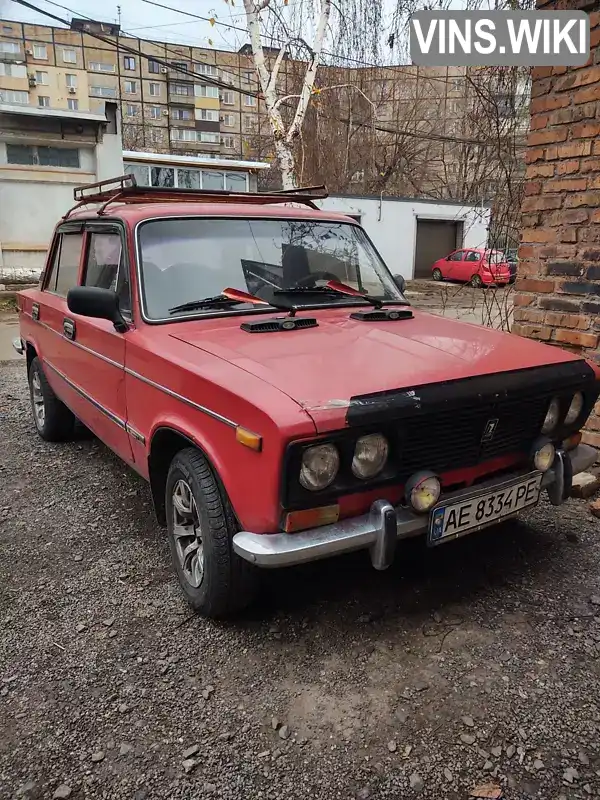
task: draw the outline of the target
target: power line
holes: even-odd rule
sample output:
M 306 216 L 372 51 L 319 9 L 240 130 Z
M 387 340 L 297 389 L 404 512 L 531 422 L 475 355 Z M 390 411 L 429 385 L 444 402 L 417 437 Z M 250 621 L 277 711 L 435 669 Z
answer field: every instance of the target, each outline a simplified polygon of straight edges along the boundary
M 324 115 L 327 119 L 358 127 L 366 127 L 379 132 L 452 144 L 463 144 L 482 147 L 494 147 L 492 143 L 446 135 L 420 132 L 397 129 L 365 121 L 361 121 L 329 115 Z M 159 64 L 169 69 L 173 69 L 173 64 L 157 56 L 144 53 L 139 49 L 133 48 L 123 44 L 119 40 L 116 45 L 112 40 L 97 33 L 86 31 L 86 35 L 103 42 L 122 51 Z M 176 71 L 183 75 L 189 76 L 195 79 L 201 78 L 201 82 L 258 99 L 264 99 L 262 93 L 242 90 L 223 81 L 177 67 Z M 69 28 L 69 22 L 24 0 L 11 0 L 14 2 L 38 13 L 45 15 Z M 292 105 L 286 102 L 281 104 L 288 108 L 295 109 Z M 146 43 L 157 44 L 151 40 L 137 39 Z M 59 6 L 66 9 L 72 14 L 72 10 L 64 6 Z M 207 62 L 193 62 L 203 64 Z

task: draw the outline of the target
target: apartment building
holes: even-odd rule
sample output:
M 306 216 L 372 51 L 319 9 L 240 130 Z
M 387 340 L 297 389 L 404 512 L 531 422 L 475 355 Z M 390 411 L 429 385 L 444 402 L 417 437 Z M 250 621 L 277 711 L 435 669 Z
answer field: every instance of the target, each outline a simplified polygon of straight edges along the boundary
M 272 136 L 248 44 L 235 52 L 149 41 L 124 35 L 117 25 L 73 18 L 70 29 L 26 24 L 7 20 L 0 21 L 0 102 L 59 109 L 99 112 L 106 100 L 117 101 L 121 110 L 123 141 L 125 150 L 237 160 L 270 161 L 273 157 Z M 471 132 L 479 112 L 473 113 L 467 70 L 456 68 L 402 66 L 381 68 L 350 62 L 348 66 L 321 65 L 317 79 L 323 94 L 312 102 L 302 142 L 304 180 L 326 182 L 333 191 L 383 191 L 394 194 L 428 194 L 441 197 L 485 200 L 472 185 L 488 178 L 484 193 L 493 185 L 493 170 L 487 165 L 475 175 L 471 164 L 480 163 L 470 148 L 460 147 L 456 140 L 474 138 Z M 306 63 L 285 57 L 279 73 L 279 96 L 298 94 Z M 274 59 L 278 52 L 267 49 L 267 58 Z M 513 113 L 507 104 L 507 119 Z M 359 120 L 359 136 L 354 135 Z

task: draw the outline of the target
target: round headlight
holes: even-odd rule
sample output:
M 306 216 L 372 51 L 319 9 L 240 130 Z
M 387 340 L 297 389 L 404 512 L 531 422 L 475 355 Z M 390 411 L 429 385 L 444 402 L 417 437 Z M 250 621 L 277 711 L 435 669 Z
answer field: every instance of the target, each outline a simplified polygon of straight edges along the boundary
M 548 442 L 543 444 L 535 450 L 533 459 L 535 468 L 541 472 L 545 472 L 549 470 L 553 463 L 555 458 L 555 448 L 553 444 Z
M 422 513 L 430 510 L 438 501 L 441 491 L 441 485 L 439 479 L 431 473 L 418 473 L 410 478 L 406 484 L 405 490 L 406 498 L 415 511 Z
M 554 430 L 558 425 L 560 414 L 560 408 L 558 398 L 553 398 L 549 406 L 542 428 L 542 433 L 548 434 Z
M 376 476 L 384 467 L 387 461 L 389 449 L 388 443 L 386 439 L 383 435 L 377 433 L 363 436 L 357 440 L 352 463 L 352 471 L 355 476 L 361 479 L 367 479 Z
M 576 392 L 572 400 L 565 418 L 565 424 L 569 425 L 575 422 L 579 417 L 583 408 L 584 400 L 583 394 L 580 392 Z
M 313 491 L 324 489 L 332 483 L 338 473 L 340 460 L 337 448 L 332 444 L 314 445 L 303 452 L 299 481 L 304 488 Z

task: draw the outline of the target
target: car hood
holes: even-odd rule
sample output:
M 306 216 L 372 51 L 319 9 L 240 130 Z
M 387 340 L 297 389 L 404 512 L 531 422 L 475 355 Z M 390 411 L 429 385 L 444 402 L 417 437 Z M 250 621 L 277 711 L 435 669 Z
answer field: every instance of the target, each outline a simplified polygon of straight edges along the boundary
M 318 328 L 264 333 L 251 333 L 241 330 L 239 317 L 179 323 L 169 334 L 174 338 L 219 357 L 274 386 L 298 403 L 312 418 L 319 432 L 345 426 L 345 415 L 351 398 L 366 394 L 494 373 L 528 368 L 578 359 L 563 350 L 480 326 L 417 311 L 412 319 L 377 322 L 351 320 L 348 309 L 327 309 L 316 312 Z

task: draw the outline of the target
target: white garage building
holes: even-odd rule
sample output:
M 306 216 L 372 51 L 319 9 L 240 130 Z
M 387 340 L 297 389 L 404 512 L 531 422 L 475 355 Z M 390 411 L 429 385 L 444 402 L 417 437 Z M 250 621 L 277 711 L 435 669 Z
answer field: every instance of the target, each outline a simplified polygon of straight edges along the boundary
M 354 218 L 361 223 L 393 274 L 400 274 L 407 279 L 431 277 L 431 266 L 435 260 L 460 247 L 486 247 L 491 208 L 436 200 L 357 196 L 332 196 L 318 203 L 321 208 L 346 214 Z

